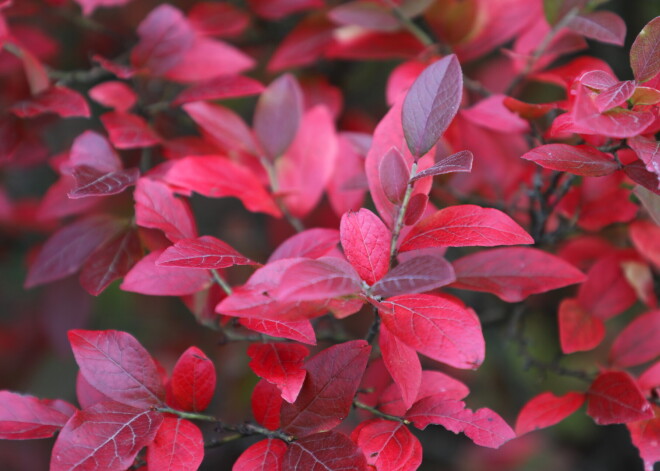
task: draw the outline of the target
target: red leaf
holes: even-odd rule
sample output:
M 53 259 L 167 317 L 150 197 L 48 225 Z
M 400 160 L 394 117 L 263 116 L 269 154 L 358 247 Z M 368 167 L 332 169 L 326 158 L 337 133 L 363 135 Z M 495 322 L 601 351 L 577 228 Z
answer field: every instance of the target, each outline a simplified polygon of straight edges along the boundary
M 593 316 L 605 320 L 620 314 L 633 305 L 637 297 L 634 290 L 624 275 L 621 264 L 623 260 L 615 255 L 606 255 L 596 261 L 588 271 L 586 280 L 580 287 L 578 293 L 578 302 Z
M 180 10 L 168 4 L 163 4 L 153 9 L 145 19 L 139 25 L 137 31 L 140 41 L 131 52 L 131 62 L 135 67 L 155 75 L 162 75 L 181 61 L 188 50 L 192 47 L 195 37 L 194 31 Z
M 259 82 L 251 78 L 238 75 L 230 76 L 219 76 L 200 83 L 197 83 L 183 91 L 172 101 L 172 107 L 186 103 L 206 100 L 217 100 L 247 96 L 261 93 L 264 89 L 263 85 Z M 225 6 L 223 3 L 218 6 Z
M 601 92 L 595 99 L 595 103 L 598 110 L 602 112 L 620 106 L 625 106 L 627 100 L 631 98 L 636 88 L 636 83 L 633 81 L 623 81 L 615 84 Z
M 72 167 L 85 166 L 93 168 L 100 172 L 109 173 L 122 169 L 123 167 L 122 161 L 105 137 L 93 131 L 85 131 L 76 138 L 72 145 L 69 156 L 69 163 Z
M 338 432 L 331 431 L 315 434 L 304 437 L 291 443 L 284 457 L 282 471 L 367 471 L 367 464 L 363 453 L 349 438 Z
M 117 81 L 107 81 L 95 86 L 89 90 L 88 95 L 95 101 L 106 107 L 114 109 L 119 112 L 126 112 L 134 106 L 137 100 L 137 96 L 133 89 L 123 82 Z
M 353 267 L 344 260 L 333 257 L 325 257 L 315 260 L 302 259 L 290 265 L 283 273 L 279 285 L 271 294 L 276 299 L 285 302 L 290 302 L 322 300 L 357 294 L 361 291 L 361 282 Z
M 306 362 L 307 376 L 296 402 L 292 404 L 284 403 L 281 410 L 281 420 L 283 430 L 297 437 L 303 437 L 317 432 L 330 430 L 342 422 L 349 412 L 367 363 L 371 347 L 364 340 L 356 340 L 332 346 L 320 352 Z
M 626 424 L 630 432 L 633 444 L 638 448 L 640 456 L 644 462 L 645 467 L 645 471 L 653 471 L 655 463 L 660 462 L 660 418 L 654 418 L 654 419 L 635 422 Z
M 504 133 L 514 133 L 529 132 L 529 123 L 505 106 L 504 102 L 507 97 L 501 94 L 496 94 L 478 101 L 475 105 L 467 109 L 461 111 L 462 117 L 482 128 Z
M 102 7 L 120 6 L 125 5 L 133 0 L 74 0 L 81 6 L 83 15 L 88 16 L 92 14 L 97 8 Z
M 65 226 L 52 235 L 44 245 L 30 268 L 24 287 L 29 288 L 60 279 L 78 271 L 91 254 L 100 246 L 112 239 L 122 228 L 123 224 L 120 220 L 104 215 L 94 215 Z
M 400 390 L 403 403 L 406 409 L 410 408 L 417 398 L 422 378 L 422 368 L 417 353 L 410 347 L 401 341 L 389 331 L 386 325 L 382 325 L 380 329 L 379 340 L 379 345 L 384 363 L 390 375 Z
M 660 17 L 656 17 L 647 24 L 638 35 L 631 47 L 630 54 L 630 61 L 635 79 L 639 82 L 645 82 L 651 79 L 660 72 Z
M 585 275 L 568 263 L 559 258 L 539 250 L 530 248 L 500 248 L 480 252 L 460 258 L 452 264 L 458 280 L 451 286 L 461 289 L 490 292 L 508 302 L 516 302 L 521 301 L 530 295 L 548 291 L 584 281 Z
M 347 258 L 355 268 L 362 279 L 371 285 L 383 277 L 389 269 L 391 233 L 380 219 L 369 210 L 363 208 L 356 212 L 349 212 L 343 215 L 340 224 L 340 236 L 343 250 Z
M 419 294 L 398 296 L 386 300 L 379 305 L 379 311 L 382 320 L 392 334 L 419 352 L 433 359 L 458 368 L 476 369 L 484 360 L 485 344 L 479 320 L 475 313 L 457 300 L 446 297 Z
M 301 232 L 289 238 L 277 247 L 270 256 L 268 260 L 269 263 L 282 259 L 301 257 L 316 259 L 327 254 L 338 245 L 340 238 L 339 233 L 336 229 L 312 228 Z
M 101 471 L 114 471 L 130 467 L 138 452 L 144 447 L 152 442 L 163 419 L 163 415 L 155 411 L 140 409 L 116 402 L 105 402 L 97 404 L 86 410 L 77 411 L 62 430 L 59 435 L 53 449 L 50 466 L 50 471 L 71 471 L 78 469 Z
M 360 448 L 367 459 L 367 464 L 373 466 L 379 471 L 416 471 L 422 462 L 422 447 L 419 441 L 408 429 L 404 424 L 377 418 L 361 423 L 351 434 L 351 438 Z
M 132 229 L 127 229 L 105 244 L 97 248 L 84 264 L 80 276 L 80 284 L 89 294 L 97 296 L 115 280 L 124 276 L 142 256 L 142 247 L 137 232 Z
M 150 147 L 160 143 L 161 139 L 149 126 L 143 118 L 134 114 L 123 112 L 113 111 L 103 114 L 100 118 L 109 135 L 110 140 L 117 149 L 130 149 Z
M 392 147 L 385 155 L 380 162 L 379 169 L 379 178 L 385 195 L 392 204 L 400 204 L 403 200 L 406 190 L 409 178 L 410 171 L 404 158 L 397 148 Z
M 184 410 L 191 411 L 202 411 L 206 409 L 214 395 L 216 384 L 216 372 L 212 361 L 199 349 L 193 346 L 188 348 L 180 357 L 174 367 L 170 382 L 170 386 L 175 399 Z
M 649 221 L 635 221 L 630 227 L 630 238 L 638 252 L 647 259 L 653 263 L 656 267 L 660 267 L 660 226 Z
M 625 23 L 621 17 L 613 12 L 605 11 L 593 11 L 595 12 L 584 13 L 573 16 L 568 23 L 568 28 L 588 38 L 597 40 L 601 42 L 623 46 L 626 34 L 626 27 Z
M 468 418 L 469 423 L 465 427 L 463 431 L 475 444 L 486 447 L 493 448 L 498 448 L 505 443 L 515 437 L 515 433 L 503 419 L 495 412 L 487 408 L 480 408 Z
M 384 297 L 425 292 L 450 284 L 456 280 L 452 265 L 442 257 L 430 255 L 411 258 L 403 262 L 390 271 L 381 279 L 373 285 L 371 291 L 374 296 L 380 296 Z
M 54 113 L 63 118 L 76 117 L 90 117 L 90 109 L 84 97 L 78 92 L 62 86 L 53 86 L 49 88 L 28 100 L 19 102 L 11 107 L 11 111 L 16 115 L 23 118 L 29 118 L 48 113 Z
M 232 467 L 232 471 L 278 471 L 282 469 L 282 463 L 288 446 L 282 441 L 277 439 L 266 439 L 258 442 L 247 448 L 239 457 Z
M 69 198 L 80 198 L 92 196 L 106 196 L 120 193 L 130 186 L 134 185 L 140 176 L 140 172 L 138 168 L 125 169 L 109 173 L 100 172 L 94 168 L 86 166 L 76 166 L 72 172 L 76 182 L 76 187 L 68 193 Z
M 401 244 L 399 251 L 406 251 L 431 247 L 494 246 L 503 245 L 530 244 L 534 242 L 530 235 L 508 216 L 499 210 L 490 208 L 484 208 L 474 205 L 459 205 L 445 208 L 422 220 L 413 227 Z
M 428 176 L 434 176 L 448 173 L 459 172 L 468 172 L 472 171 L 473 153 L 467 150 L 463 150 L 451 155 L 442 158 L 431 167 L 416 174 L 411 180 L 413 182 Z
M 155 363 L 151 356 L 135 338 L 127 333 L 113 330 L 101 331 L 71 330 L 68 335 L 76 361 L 83 375 L 90 385 L 113 400 L 130 406 L 146 408 L 162 404 L 165 395 L 165 391 Z
M 614 364 L 621 367 L 629 367 L 638 365 L 654 359 L 660 355 L 660 317 L 660 310 L 654 310 L 639 316 L 632 321 L 617 337 L 612 345 L 610 353 L 610 361 Z
M 619 165 L 611 156 L 592 147 L 587 145 L 582 145 L 576 146 L 565 144 L 548 144 L 533 149 L 522 156 L 523 159 L 532 161 L 545 168 L 560 171 L 565 171 L 576 175 L 596 177 L 608 175 L 619 169 Z
M 430 65 L 423 71 L 410 88 L 403 103 L 402 116 L 403 128 L 408 146 L 411 152 L 417 159 L 430 150 L 447 128 L 457 112 L 462 98 L 462 74 L 460 65 L 455 55 L 450 55 Z
M 34 439 L 51 437 L 66 424 L 71 414 L 65 413 L 54 401 L 38 399 L 32 396 L 19 394 L 7 391 L 0 391 L 0 439 L 16 440 L 21 439 Z
M 336 7 L 335 7 L 328 13 L 328 17 L 337 24 L 346 26 L 353 25 L 359 26 L 366 29 L 380 31 L 395 31 L 401 28 L 401 25 L 396 17 L 395 17 L 387 6 L 369 2 L 350 2 Z
M 580 351 L 588 351 L 598 346 L 605 336 L 605 327 L 602 320 L 584 309 L 577 299 L 567 298 L 560 303 L 558 316 L 560 341 L 562 352 L 568 354 Z
M 305 357 L 309 354 L 309 350 L 302 345 L 282 343 L 267 343 L 265 344 L 251 344 L 247 352 L 252 360 L 249 365 L 258 376 L 277 386 L 282 393 L 282 398 L 290 403 L 294 403 L 302 387 L 307 372 L 302 367 Z
M 560 422 L 580 408 L 584 402 L 586 396 L 582 393 L 570 392 L 563 396 L 557 397 L 548 391 L 533 398 L 527 402 L 520 412 L 515 427 L 516 434 L 519 436 L 529 432 L 554 425 Z
M 280 216 L 280 212 L 271 196 L 265 189 L 257 177 L 247 168 L 226 158 L 218 156 L 185 157 L 176 161 L 168 169 L 163 178 L 168 184 L 190 191 L 194 191 L 204 196 L 217 198 L 233 196 L 239 198 L 248 210 L 255 212 L 263 212 L 278 217 Z
M 120 288 L 121 290 L 149 295 L 164 296 L 181 296 L 195 293 L 207 287 L 211 280 L 208 271 L 194 268 L 172 267 L 160 266 L 155 263 L 161 255 L 161 250 L 150 253 L 139 261 L 125 276 Z
M 417 223 L 422 216 L 423 216 L 427 206 L 429 198 L 426 194 L 419 193 L 412 195 L 409 201 L 408 207 L 404 217 L 404 225 L 413 225 Z
M 284 338 L 312 345 L 316 345 L 316 336 L 310 320 L 290 321 L 272 320 L 268 319 L 246 318 L 239 318 L 239 323 L 248 329 L 271 336 L 276 337 Z
M 96 404 L 102 402 L 113 402 L 110 398 L 93 387 L 85 378 L 79 370 L 76 379 L 76 397 L 81 408 L 82 409 L 87 409 Z
M 645 165 L 648 171 L 660 176 L 660 142 L 641 136 L 637 136 L 627 140 L 628 145 L 633 149 L 640 159 Z M 659 186 L 657 186 L 651 190 L 657 190 Z
M 253 415 L 255 419 L 258 423 L 271 430 L 275 430 L 280 428 L 280 410 L 283 403 L 283 399 L 280 390 L 274 385 L 263 379 L 258 382 L 253 390 L 251 398 L 251 403 Z
M 324 3 L 323 0 L 247 0 L 251 10 L 260 16 L 270 20 L 278 20 L 294 13 L 301 11 L 323 7 Z
M 628 373 L 621 371 L 605 371 L 598 376 L 587 393 L 588 403 L 587 414 L 592 417 L 597 424 L 604 425 L 633 422 L 641 420 L 653 418 L 654 414 L 651 406 L 647 401 L 632 377 Z
M 237 265 L 256 265 L 257 263 L 249 259 L 224 242 L 212 236 L 202 236 L 195 239 L 180 239 L 175 244 L 164 251 L 157 261 L 157 264 L 161 266 L 169 266 L 212 269 L 220 269 Z
M 204 441 L 200 429 L 190 421 L 172 417 L 165 417 L 153 441 L 147 448 L 147 456 L 148 470 L 159 471 L 184 471 L 197 470 L 204 457 Z
M 303 108 L 303 98 L 300 86 L 295 78 L 289 74 L 285 74 L 272 82 L 261 95 L 256 105 L 254 117 L 254 130 L 267 156 L 272 160 L 283 154 L 289 147 L 296 135 L 302 118 Z
M 188 21 L 198 34 L 213 36 L 226 37 L 235 36 L 241 34 L 249 24 L 250 18 L 248 14 L 232 5 L 227 3 L 199 2 L 193 5 L 188 13 Z
M 171 189 L 163 183 L 147 178 L 142 178 L 138 181 L 134 195 L 135 203 L 136 224 L 142 227 L 162 230 L 167 238 L 174 242 L 183 239 L 194 239 L 197 234 L 191 209 L 184 200 L 175 197 Z
M 310 65 L 319 59 L 333 41 L 333 33 L 336 26 L 322 16 L 311 15 L 298 23 L 279 44 L 267 65 L 267 71 L 276 72 L 289 68 Z

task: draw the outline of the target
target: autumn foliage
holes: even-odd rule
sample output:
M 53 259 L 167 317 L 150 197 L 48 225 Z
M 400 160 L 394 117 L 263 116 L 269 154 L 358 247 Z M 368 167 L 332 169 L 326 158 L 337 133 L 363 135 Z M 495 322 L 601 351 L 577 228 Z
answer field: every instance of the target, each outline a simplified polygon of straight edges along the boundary
M 639 453 L 632 465 L 652 471 L 660 456 L 660 140 L 660 15 L 626 37 L 626 22 L 600 0 L 274 0 L 171 2 L 116 0 L 7 0 L 0 2 L 0 74 L 3 109 L 0 119 L 0 256 L 8 282 L 0 353 L 10 361 L 0 364 L 0 439 L 46 439 L 50 471 L 194 471 L 202 468 L 241 471 L 413 471 L 419 469 L 523 469 L 536 456 L 553 453 L 551 432 L 534 432 L 569 421 L 594 434 L 611 423 Z M 624 49 L 626 80 L 590 50 L 603 43 Z M 36 365 L 55 350 L 63 367 L 46 366 L 56 387 L 38 386 Z M 28 450 L 21 447 L 6 460 L 13 469 L 36 469 Z M 580 469 L 569 452 L 561 458 L 537 469 Z

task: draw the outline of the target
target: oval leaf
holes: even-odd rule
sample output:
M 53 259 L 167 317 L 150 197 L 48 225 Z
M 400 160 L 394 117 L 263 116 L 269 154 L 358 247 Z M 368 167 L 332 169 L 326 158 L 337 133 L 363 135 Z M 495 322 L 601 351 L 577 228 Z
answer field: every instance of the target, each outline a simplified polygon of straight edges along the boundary
M 566 144 L 548 144 L 531 150 L 522 156 L 523 159 L 532 161 L 545 168 L 560 171 L 565 171 L 576 175 L 597 177 L 608 175 L 619 169 L 619 165 L 611 156 L 592 147 L 587 145 L 574 146 Z
M 545 392 L 529 400 L 520 412 L 516 423 L 515 430 L 517 435 L 522 435 L 529 432 L 554 425 L 560 422 L 580 408 L 584 402 L 585 398 L 584 393 L 570 392 L 563 396 L 557 397 L 549 392 Z
M 425 256 L 421 257 L 415 257 L 405 261 L 397 266 L 388 273 L 372 287 L 372 294 L 375 296 L 381 296 L 385 297 L 398 295 L 419 293 L 432 290 L 450 284 L 456 280 L 452 265 L 442 257 L 436 256 Z
M 316 434 L 305 437 L 292 443 L 285 454 L 281 471 L 367 471 L 367 465 L 363 452 L 349 438 L 338 432 L 331 431 Z
M 212 361 L 199 349 L 193 346 L 187 349 L 178 360 L 173 369 L 170 384 L 171 391 L 178 404 L 185 410 L 190 411 L 202 411 L 206 409 L 214 395 L 216 384 L 216 372 Z
M 147 448 L 147 460 L 149 469 L 155 469 L 165 471 L 188 471 L 198 469 L 204 457 L 204 441 L 200 429 L 190 421 L 172 417 L 165 417 L 153 441 Z
M 587 414 L 592 417 L 597 424 L 604 425 L 633 422 L 641 420 L 653 418 L 654 414 L 652 407 L 646 399 L 632 377 L 628 373 L 621 371 L 605 371 L 598 376 L 591 386 L 587 394 L 588 401 Z
M 196 239 L 180 239 L 172 246 L 167 248 L 160 256 L 157 261 L 157 265 L 166 266 L 212 269 L 220 269 L 236 265 L 256 265 L 257 263 L 249 259 L 224 242 L 212 236 L 203 236 Z
M 391 233 L 378 216 L 366 209 L 362 208 L 357 212 L 348 212 L 343 215 L 340 224 L 340 236 L 345 255 L 357 271 L 361 278 L 371 285 L 384 276 L 388 271 L 390 259 L 390 251 Z
M 630 61 L 635 79 L 639 82 L 645 82 L 657 75 L 660 71 L 660 17 L 656 17 L 647 24 L 638 35 L 631 47 L 630 54 Z

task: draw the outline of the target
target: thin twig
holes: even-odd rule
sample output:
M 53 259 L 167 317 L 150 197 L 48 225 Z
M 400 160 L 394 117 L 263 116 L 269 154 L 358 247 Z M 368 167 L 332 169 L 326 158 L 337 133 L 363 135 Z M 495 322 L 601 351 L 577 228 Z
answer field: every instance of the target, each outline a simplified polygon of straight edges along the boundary
M 396 416 L 385 413 L 375 408 L 361 402 L 357 400 L 354 400 L 353 405 L 358 408 L 368 411 L 377 416 L 386 419 L 402 423 L 406 425 L 412 424 L 409 420 Z

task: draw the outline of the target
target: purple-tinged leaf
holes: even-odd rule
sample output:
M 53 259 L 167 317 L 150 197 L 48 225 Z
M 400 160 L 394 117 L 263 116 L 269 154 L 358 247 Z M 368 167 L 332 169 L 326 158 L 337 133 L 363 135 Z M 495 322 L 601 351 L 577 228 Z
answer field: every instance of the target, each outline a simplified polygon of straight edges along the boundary
M 657 172 L 650 172 L 639 160 L 623 166 L 623 171 L 629 178 L 643 187 L 651 191 L 657 195 L 660 195 L 660 177 Z
M 180 239 L 172 246 L 167 248 L 158 259 L 156 263 L 161 266 L 170 266 L 209 269 L 220 269 L 236 265 L 256 265 L 257 263 L 244 256 L 223 241 L 211 236 L 204 236 L 194 239 Z
M 626 25 L 622 18 L 618 15 L 609 11 L 594 11 L 594 12 L 578 14 L 572 18 L 568 23 L 568 28 L 579 34 L 591 39 L 597 40 L 601 42 L 623 46 L 626 34 Z
M 416 174 L 411 180 L 413 182 L 421 178 L 455 172 L 470 172 L 472 168 L 473 156 L 472 152 L 464 150 L 442 158 L 431 167 Z
M 338 432 L 328 431 L 307 436 L 290 444 L 284 456 L 281 471 L 368 471 L 365 457 L 361 449 L 346 436 Z
M 209 100 L 219 100 L 254 95 L 262 92 L 265 89 L 261 83 L 251 78 L 238 75 L 236 76 L 221 76 L 199 83 L 197 83 L 181 92 L 172 102 L 172 106 L 177 106 L 185 103 Z
M 390 297 L 398 295 L 420 293 L 448 285 L 456 280 L 452 265 L 444 257 L 434 256 L 426 256 L 422 257 L 415 257 L 405 261 L 388 272 L 386 276 L 374 284 L 371 291 L 374 296 Z
M 587 145 L 582 145 L 576 146 L 558 143 L 545 145 L 535 148 L 524 154 L 521 158 L 532 161 L 545 168 L 560 171 L 565 171 L 576 175 L 597 177 L 609 175 L 619 169 L 619 165 L 611 156 L 592 147 Z
M 279 286 L 270 294 L 277 299 L 286 302 L 295 301 L 305 301 L 322 300 L 356 294 L 361 291 L 361 280 L 353 267 L 342 259 L 331 257 L 324 257 L 316 260 L 302 260 L 293 264 L 283 272 Z
M 388 330 L 387 325 L 382 325 L 380 329 L 379 338 L 379 345 L 384 363 L 390 375 L 399 389 L 404 406 L 406 409 L 410 408 L 417 398 L 422 378 L 422 367 L 417 352 L 411 347 L 400 340 Z
M 284 338 L 311 345 L 316 345 L 316 338 L 313 326 L 310 321 L 306 319 L 298 321 L 286 321 L 265 319 L 249 318 L 238 318 L 239 323 L 248 329 L 271 336 Z
M 293 236 L 286 240 L 275 249 L 268 259 L 269 263 L 281 259 L 302 257 L 315 259 L 325 255 L 339 244 L 339 231 L 334 229 L 318 228 L 313 228 L 301 232 Z
M 409 201 L 408 207 L 404 216 L 404 224 L 409 226 L 417 223 L 421 218 L 423 216 L 427 206 L 429 199 L 427 195 L 422 193 L 419 193 L 412 196 Z
M 402 123 L 405 136 L 409 149 L 415 158 L 419 158 L 432 148 L 447 128 L 457 112 L 462 98 L 462 73 L 460 65 L 456 56 L 452 54 L 428 66 L 415 81 L 407 93 L 402 110 Z
M 130 186 L 134 185 L 140 177 L 140 172 L 138 168 L 124 169 L 108 173 L 103 172 L 88 166 L 76 166 L 72 172 L 76 182 L 76 187 L 68 193 L 69 198 L 73 199 L 93 196 L 97 196 L 101 197 L 120 193 Z
M 639 158 L 645 165 L 648 171 L 660 176 L 660 142 L 658 141 L 641 136 L 637 136 L 627 140 L 628 145 L 633 149 Z
M 647 24 L 638 35 L 631 47 L 630 54 L 630 61 L 635 79 L 639 82 L 645 82 L 651 79 L 660 72 L 660 17 L 656 17 Z
M 65 412 L 57 406 L 55 401 L 41 399 L 28 395 L 19 394 L 8 391 L 0 391 L 0 439 L 11 440 L 36 439 L 51 437 L 66 424 L 71 414 Z M 68 405 L 74 410 L 73 406 Z
M 595 98 L 594 102 L 598 111 L 602 112 L 625 104 L 631 97 L 635 91 L 636 87 L 636 83 L 633 81 L 622 81 L 604 90 Z
M 386 197 L 394 204 L 398 204 L 402 202 L 405 194 L 409 178 L 409 170 L 407 164 L 399 150 L 393 147 L 387 153 L 380 162 L 379 171 L 380 182 Z
M 93 131 L 85 131 L 74 140 L 69 155 L 69 162 L 72 167 L 83 166 L 91 167 L 100 172 L 109 173 L 122 169 L 123 165 L 121 159 L 105 137 Z
M 646 313 L 633 320 L 617 337 L 612 345 L 610 353 L 610 361 L 614 364 L 621 367 L 632 367 L 653 360 L 660 355 L 660 343 L 658 340 L 660 337 L 660 310 L 655 310 Z

